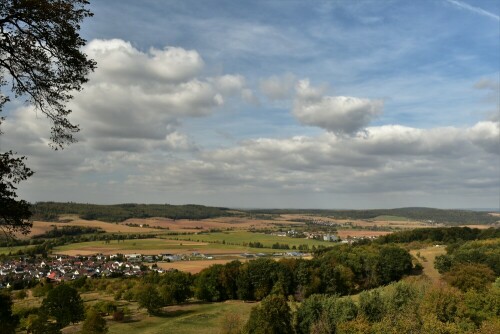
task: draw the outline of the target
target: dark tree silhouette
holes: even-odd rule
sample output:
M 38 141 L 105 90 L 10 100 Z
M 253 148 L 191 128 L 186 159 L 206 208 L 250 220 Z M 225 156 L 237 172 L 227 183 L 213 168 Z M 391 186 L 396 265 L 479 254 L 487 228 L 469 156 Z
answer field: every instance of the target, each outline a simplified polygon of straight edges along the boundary
M 58 149 L 75 141 L 73 135 L 80 129 L 69 121 L 68 116 L 71 112 L 65 105 L 72 97 L 72 93 L 82 89 L 82 84 L 87 81 L 87 76 L 95 67 L 95 62 L 87 58 L 81 50 L 86 41 L 79 36 L 80 23 L 85 18 L 93 15 L 85 6 L 89 3 L 85 0 L 2 0 L 0 4 L 0 113 L 10 98 L 23 99 L 50 119 L 52 126 L 51 139 L 53 148 Z M 28 233 L 31 226 L 26 220 L 30 215 L 28 203 L 17 198 L 15 185 L 32 175 L 32 171 L 25 166 L 23 157 L 15 157 L 11 150 L 0 155 L 0 230 L 10 237 L 16 232 Z M 2 91 L 7 87 L 7 92 Z

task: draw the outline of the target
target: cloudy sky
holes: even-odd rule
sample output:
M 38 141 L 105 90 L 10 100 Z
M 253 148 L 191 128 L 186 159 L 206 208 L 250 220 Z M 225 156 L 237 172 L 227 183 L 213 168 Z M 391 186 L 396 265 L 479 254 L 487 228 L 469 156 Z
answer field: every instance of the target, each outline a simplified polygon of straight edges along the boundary
M 469 0 L 277 1 L 189 0 L 177 1 L 93 0 L 90 8 L 96 15 L 82 24 L 82 35 L 89 41 L 84 51 L 99 64 L 85 88 L 71 103 L 73 122 L 80 124 L 79 142 L 57 152 L 48 147 L 49 123 L 38 113 L 19 103 L 10 104 L 0 143 L 2 150 L 12 149 L 29 157 L 28 163 L 37 173 L 19 188 L 21 197 L 33 202 L 47 200 L 98 203 L 193 203 L 233 207 L 325 208 L 389 208 L 407 206 L 426 206 L 446 208 L 499 207 L 500 186 L 499 75 L 500 43 L 500 2 L 493 0 Z

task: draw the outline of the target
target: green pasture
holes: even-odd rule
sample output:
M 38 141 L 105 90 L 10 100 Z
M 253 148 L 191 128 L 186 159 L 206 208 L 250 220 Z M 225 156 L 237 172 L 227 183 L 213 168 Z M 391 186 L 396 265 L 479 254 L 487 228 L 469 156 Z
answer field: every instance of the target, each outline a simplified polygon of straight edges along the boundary
M 231 301 L 220 303 L 193 303 L 165 308 L 165 314 L 161 316 L 146 316 L 138 321 L 120 323 L 109 321 L 109 334 L 120 334 L 124 333 L 131 334 L 153 334 L 168 333 L 189 334 L 200 333 L 215 334 L 219 333 L 226 315 L 231 313 L 239 315 L 242 324 L 246 323 L 252 307 L 257 303 L 245 303 L 241 301 Z
M 0 247 L 0 255 L 4 254 L 8 254 L 10 253 L 15 254 L 17 251 L 22 250 L 24 251 L 35 246 L 27 245 L 29 246 L 20 246 L 4 247 Z
M 377 221 L 408 221 L 408 218 L 399 216 L 385 215 L 381 215 L 372 219 L 372 220 Z
M 101 241 L 96 241 L 68 244 L 54 248 L 53 253 L 72 251 L 91 251 L 95 253 L 112 251 L 113 252 L 122 253 L 149 250 L 178 250 L 187 252 L 197 251 L 202 253 L 206 251 L 215 252 L 220 249 L 223 252 L 227 252 L 227 250 L 233 250 L 237 253 L 256 252 L 272 252 L 276 250 L 268 249 L 261 249 L 246 247 L 239 245 L 233 245 L 218 243 L 194 244 L 186 239 L 174 240 L 154 238 L 150 239 L 145 239 L 127 240 L 123 242 L 112 241 L 108 243 Z
M 207 233 L 192 235 L 180 235 L 171 238 L 176 238 L 180 240 L 187 240 L 203 242 L 216 242 L 220 243 L 225 242 L 225 245 L 241 245 L 251 243 L 260 242 L 267 248 L 271 248 L 273 244 L 277 243 L 284 244 L 288 244 L 291 248 L 294 246 L 304 245 L 305 244 L 312 248 L 312 246 L 326 246 L 326 247 L 335 245 L 335 243 L 323 241 L 301 238 L 282 237 L 268 234 L 243 231 L 230 231 L 226 232 Z

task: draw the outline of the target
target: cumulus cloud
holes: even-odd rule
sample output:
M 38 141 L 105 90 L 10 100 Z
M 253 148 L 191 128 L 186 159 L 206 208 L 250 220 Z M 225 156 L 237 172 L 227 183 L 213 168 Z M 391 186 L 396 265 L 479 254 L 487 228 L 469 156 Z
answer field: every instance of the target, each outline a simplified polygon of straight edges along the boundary
M 194 50 L 187 50 L 176 47 L 167 47 L 163 49 L 151 49 L 147 52 L 142 52 L 124 40 L 93 40 L 86 46 L 85 52 L 98 62 L 98 68 L 91 76 L 82 93 L 76 95 L 71 104 L 75 118 L 83 127 L 82 135 L 92 138 L 95 148 L 106 150 L 117 149 L 125 149 L 131 139 L 164 141 L 178 126 L 184 117 L 202 117 L 210 114 L 219 106 L 225 104 L 225 97 L 240 93 L 245 87 L 244 77 L 237 75 L 227 75 L 211 78 L 204 78 L 200 76 L 204 63 L 200 55 Z M 131 151 L 137 150 L 140 145 L 131 143 Z M 106 142 L 95 143 L 101 139 Z
M 127 181 L 133 184 L 154 184 L 158 187 L 182 187 L 186 184 L 190 184 L 199 191 L 207 192 L 259 190 L 301 192 L 346 193 L 398 193 L 407 195 L 415 193 L 427 194 L 445 191 L 483 191 L 490 194 L 496 191 L 498 172 L 491 162 L 498 154 L 498 144 L 494 145 L 493 139 L 500 136 L 499 126 L 492 122 L 481 122 L 466 129 L 451 127 L 421 129 L 399 126 L 370 127 L 352 137 L 340 136 L 327 132 L 317 137 L 298 136 L 284 139 L 262 138 L 241 142 L 238 146 L 201 152 L 193 159 L 183 159 L 155 169 L 154 183 L 149 175 L 135 176 Z
M 317 126 L 337 134 L 341 134 L 352 135 L 369 125 L 371 121 L 381 114 L 383 106 L 383 101 L 341 96 L 323 96 L 324 89 L 311 87 L 309 80 L 300 80 L 296 86 L 296 95 L 293 110 L 293 114 L 302 124 L 306 125 Z

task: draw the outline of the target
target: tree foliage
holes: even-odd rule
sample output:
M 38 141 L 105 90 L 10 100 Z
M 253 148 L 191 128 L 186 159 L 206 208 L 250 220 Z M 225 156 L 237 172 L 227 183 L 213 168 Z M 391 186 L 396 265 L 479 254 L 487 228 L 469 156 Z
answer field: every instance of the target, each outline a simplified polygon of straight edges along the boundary
M 94 309 L 90 309 L 83 323 L 81 334 L 104 334 L 108 332 L 108 328 L 105 319 Z
M 87 17 L 92 16 L 91 12 L 84 7 L 89 3 L 85 0 L 5 0 L 0 3 L 0 33 L 2 37 L 0 41 L 0 83 L 3 87 L 10 83 L 10 88 L 16 97 L 22 97 L 49 118 L 52 123 L 52 141 L 59 147 L 74 141 L 73 134 L 78 131 L 78 126 L 73 124 L 68 119 L 68 115 L 72 112 L 64 106 L 72 97 L 72 92 L 81 90 L 82 86 L 87 80 L 87 76 L 95 67 L 95 61 L 87 59 L 81 48 L 87 42 L 79 36 L 80 23 Z M 10 99 L 6 96 L 5 101 Z
M 9 293 L 0 292 L 0 316 L 1 332 L 7 334 L 11 334 L 15 333 L 16 326 L 18 325 L 19 321 L 18 317 L 12 314 L 12 306 L 13 302 Z
M 244 330 L 246 333 L 259 334 L 286 334 L 293 333 L 291 312 L 286 300 L 283 296 L 272 295 L 263 299 L 260 305 L 252 309 L 249 319 Z
M 75 141 L 73 134 L 79 130 L 78 126 L 71 123 L 67 116 L 72 112 L 64 106 L 72 97 L 73 92 L 81 90 L 83 85 L 87 80 L 87 76 L 95 67 L 95 62 L 87 58 L 80 48 L 87 42 L 78 35 L 82 19 L 93 15 L 85 6 L 89 3 L 85 0 L 5 0 L 0 2 L 0 112 L 11 97 L 23 99 L 49 118 L 52 125 L 51 138 L 54 148 L 60 148 Z M 34 174 L 24 163 L 25 157 L 16 157 L 12 151 L 0 154 L 0 229 L 10 237 L 16 232 L 27 234 L 32 225 L 27 220 L 31 215 L 27 201 L 17 200 L 16 185 Z M 8 86 L 7 93 L 2 89 Z
M 29 203 L 23 200 L 18 200 L 16 192 L 18 183 L 25 180 L 34 173 L 24 164 L 25 157 L 14 157 L 12 151 L 0 154 L 0 229 L 5 235 L 10 236 L 17 232 L 27 235 L 33 224 L 28 220 L 31 215 L 30 207 Z M 1 118 L 0 123 L 1 126 Z
M 56 321 L 57 327 L 62 328 L 72 323 L 75 323 L 84 319 L 84 307 L 83 302 L 77 290 L 65 284 L 61 284 L 48 292 L 47 297 L 43 300 L 41 308 L 49 317 L 53 317 Z
M 153 315 L 158 313 L 160 309 L 164 304 L 162 298 L 161 298 L 155 285 L 151 283 L 146 283 L 139 287 L 135 297 L 136 298 L 140 308 L 144 308 L 147 310 L 148 314 Z

